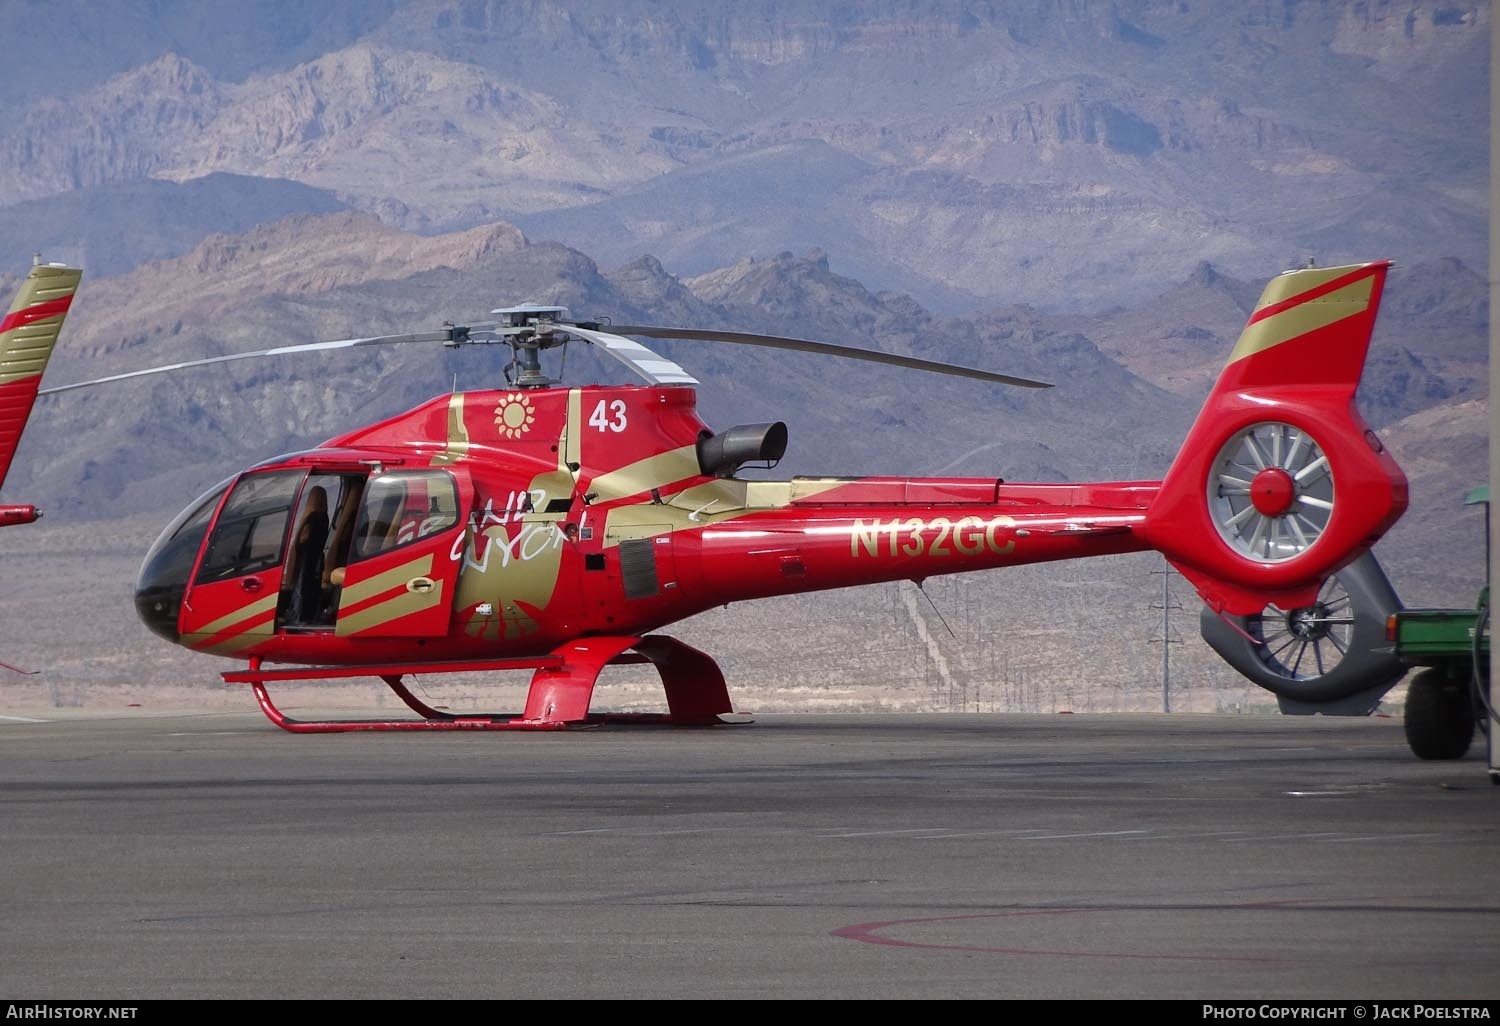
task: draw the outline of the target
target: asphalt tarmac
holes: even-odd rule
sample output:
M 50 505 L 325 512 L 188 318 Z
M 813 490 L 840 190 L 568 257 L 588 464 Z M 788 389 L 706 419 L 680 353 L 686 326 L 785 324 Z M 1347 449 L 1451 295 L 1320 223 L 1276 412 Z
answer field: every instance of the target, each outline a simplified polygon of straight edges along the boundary
M 0 1000 L 317 998 L 640 999 L 990 999 L 1419 1000 L 1500 998 L 1500 788 L 1490 784 L 1481 738 L 1463 761 L 1424 763 L 1408 752 L 1399 720 L 1196 715 L 762 716 L 751 724 L 700 729 L 615 725 L 557 733 L 288 735 L 251 709 L 242 714 L 42 713 L 0 719 Z

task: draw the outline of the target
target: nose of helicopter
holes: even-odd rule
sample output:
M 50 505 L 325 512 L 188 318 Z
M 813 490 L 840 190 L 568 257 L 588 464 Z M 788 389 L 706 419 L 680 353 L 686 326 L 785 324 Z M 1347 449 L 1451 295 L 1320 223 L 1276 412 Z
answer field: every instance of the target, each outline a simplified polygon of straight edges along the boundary
M 225 481 L 202 496 L 176 517 L 158 537 L 144 559 L 136 581 L 135 602 L 137 614 L 144 625 L 155 634 L 174 643 L 180 642 L 178 619 L 191 575 L 210 522 L 230 481 Z
M 178 618 L 196 552 L 196 545 L 188 552 L 185 546 L 173 546 L 167 532 L 163 532 L 144 560 L 137 579 L 134 598 L 137 615 L 143 624 L 156 635 L 175 644 L 179 641 Z
M 162 580 L 158 575 L 148 579 L 144 574 L 138 579 L 135 595 L 135 603 L 137 614 L 142 623 L 157 636 L 174 643 L 179 642 L 180 636 L 177 625 L 179 611 L 186 586 L 185 573 L 180 579 Z

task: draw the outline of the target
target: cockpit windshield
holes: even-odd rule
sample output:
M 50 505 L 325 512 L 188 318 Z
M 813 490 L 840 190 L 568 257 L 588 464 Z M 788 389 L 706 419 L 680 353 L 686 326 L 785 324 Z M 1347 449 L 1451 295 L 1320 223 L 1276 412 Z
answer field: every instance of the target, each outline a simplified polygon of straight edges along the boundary
M 137 580 L 135 599 L 138 615 L 146 626 L 159 636 L 174 642 L 178 640 L 177 619 L 187 583 L 207 529 L 223 495 L 235 479 L 230 477 L 207 491 L 179 514 L 156 539 L 143 561 Z

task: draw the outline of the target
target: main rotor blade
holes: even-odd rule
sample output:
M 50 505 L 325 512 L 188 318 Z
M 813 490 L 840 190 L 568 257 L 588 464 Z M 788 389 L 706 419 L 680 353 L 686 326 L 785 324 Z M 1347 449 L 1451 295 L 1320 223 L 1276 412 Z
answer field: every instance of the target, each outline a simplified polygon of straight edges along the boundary
M 938 362 L 800 339 L 741 332 L 629 325 L 610 325 L 610 331 L 620 335 L 639 335 L 658 338 L 719 341 L 850 358 L 932 372 L 1030 388 L 1051 388 L 1051 383 Z
M 265 350 L 227 355 L 166 365 L 69 384 L 41 389 L 38 394 L 45 395 L 159 373 L 248 359 L 296 353 L 365 346 L 419 342 L 448 342 L 453 340 L 455 331 L 452 327 L 434 331 L 400 335 L 377 336 L 283 346 Z
M 613 333 L 589 329 L 570 324 L 565 326 L 565 330 L 595 344 L 652 384 L 700 384 L 698 380 L 673 361 L 668 360 L 640 343 Z

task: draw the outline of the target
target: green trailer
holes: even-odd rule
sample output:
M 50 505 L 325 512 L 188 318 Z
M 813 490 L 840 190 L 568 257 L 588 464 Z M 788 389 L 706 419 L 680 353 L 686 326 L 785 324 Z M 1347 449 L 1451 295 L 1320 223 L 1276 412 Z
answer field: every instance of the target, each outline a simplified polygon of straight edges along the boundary
M 1464 609 L 1403 608 L 1388 615 L 1386 633 L 1398 659 L 1407 667 L 1421 667 L 1408 682 L 1404 710 L 1405 735 L 1412 752 L 1422 759 L 1458 759 L 1466 753 L 1472 741 L 1476 724 L 1488 724 L 1489 638 L 1489 586 L 1482 588 L 1476 607 Z M 1489 499 L 1487 486 L 1471 491 L 1465 504 L 1485 506 L 1488 519 Z

